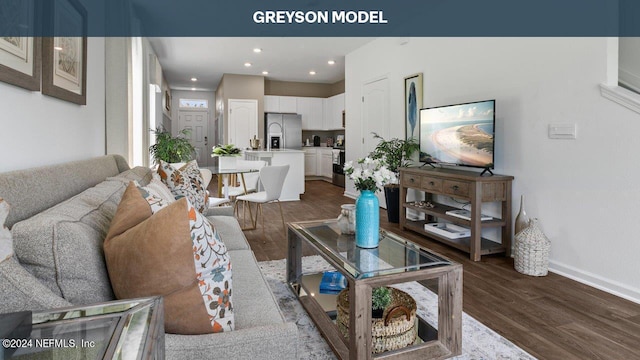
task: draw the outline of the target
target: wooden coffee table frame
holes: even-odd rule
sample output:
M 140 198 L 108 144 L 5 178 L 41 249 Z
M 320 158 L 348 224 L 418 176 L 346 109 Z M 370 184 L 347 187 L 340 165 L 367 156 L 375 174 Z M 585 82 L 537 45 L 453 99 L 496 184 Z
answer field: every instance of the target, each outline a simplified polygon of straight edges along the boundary
M 461 354 L 462 286 L 462 265 L 453 262 L 449 265 L 430 267 L 418 270 L 358 279 L 354 278 L 344 267 L 306 238 L 296 225 L 305 223 L 289 223 L 288 231 L 287 280 L 302 304 L 338 358 L 355 360 L 376 358 L 381 359 L 401 358 L 406 359 L 444 359 Z M 372 288 L 400 283 L 425 280 L 436 279 L 438 283 L 438 320 L 437 339 L 428 341 L 402 349 L 372 355 L 371 317 L 371 298 Z M 313 296 L 298 294 L 302 275 L 302 249 L 303 241 L 346 277 L 349 288 L 349 299 L 356 299 L 349 302 L 349 313 L 356 316 L 349 316 L 349 341 L 343 337 L 335 324 Z M 319 223 L 315 221 L 307 223 Z

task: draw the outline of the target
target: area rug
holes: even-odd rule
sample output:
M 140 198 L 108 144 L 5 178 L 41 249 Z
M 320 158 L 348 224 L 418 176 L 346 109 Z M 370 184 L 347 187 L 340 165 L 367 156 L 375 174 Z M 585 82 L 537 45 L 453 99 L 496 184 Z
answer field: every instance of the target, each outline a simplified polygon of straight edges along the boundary
M 286 260 L 279 260 L 260 262 L 259 265 L 273 292 L 286 319 L 297 324 L 299 331 L 299 359 L 336 359 L 332 351 L 320 334 L 315 325 L 286 283 Z M 495 332 L 463 312 L 462 327 L 462 355 L 453 359 L 466 360 L 520 360 L 535 360 L 535 358 Z M 419 315 L 433 326 L 437 328 L 437 295 L 415 282 L 395 285 L 394 286 L 412 295 L 417 303 Z M 333 269 L 319 256 L 309 256 L 302 259 L 303 272 L 317 272 Z

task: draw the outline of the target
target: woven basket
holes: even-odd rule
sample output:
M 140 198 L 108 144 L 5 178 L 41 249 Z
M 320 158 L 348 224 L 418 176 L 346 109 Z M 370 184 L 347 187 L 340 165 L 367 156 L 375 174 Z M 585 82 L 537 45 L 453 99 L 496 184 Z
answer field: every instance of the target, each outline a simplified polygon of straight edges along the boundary
M 390 287 L 392 299 L 391 304 L 384 310 L 382 318 L 372 318 L 372 352 L 376 353 L 403 348 L 414 343 L 417 335 L 416 326 L 416 301 L 408 294 L 400 290 Z M 349 339 L 349 308 L 348 289 L 344 289 L 339 294 L 337 300 L 337 325 L 339 330 L 345 338 Z
M 532 276 L 545 276 L 548 274 L 549 254 L 551 243 L 538 226 L 537 219 L 532 219 L 527 227 L 518 233 L 515 237 L 514 262 L 516 270 L 521 273 Z

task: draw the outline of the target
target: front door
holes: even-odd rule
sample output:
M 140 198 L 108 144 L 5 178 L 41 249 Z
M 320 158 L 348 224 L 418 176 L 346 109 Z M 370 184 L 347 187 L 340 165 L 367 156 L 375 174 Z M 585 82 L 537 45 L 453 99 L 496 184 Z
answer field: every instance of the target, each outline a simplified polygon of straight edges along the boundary
M 198 110 L 179 110 L 179 130 L 188 129 L 190 132 L 189 138 L 196 151 L 196 159 L 200 167 L 209 166 L 211 149 L 209 149 L 208 138 L 208 111 Z

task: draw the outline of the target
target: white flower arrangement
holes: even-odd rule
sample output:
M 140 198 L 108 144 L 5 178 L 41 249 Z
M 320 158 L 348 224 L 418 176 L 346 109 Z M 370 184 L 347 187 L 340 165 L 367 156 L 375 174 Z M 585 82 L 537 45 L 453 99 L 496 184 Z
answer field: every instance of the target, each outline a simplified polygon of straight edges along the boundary
M 393 183 L 397 183 L 397 175 L 386 167 L 381 159 L 374 159 L 368 157 L 356 160 L 359 166 L 354 166 L 353 160 L 346 162 L 344 166 L 344 173 L 355 183 L 355 187 L 359 190 L 369 190 L 375 192 L 381 190 L 386 184 Z

